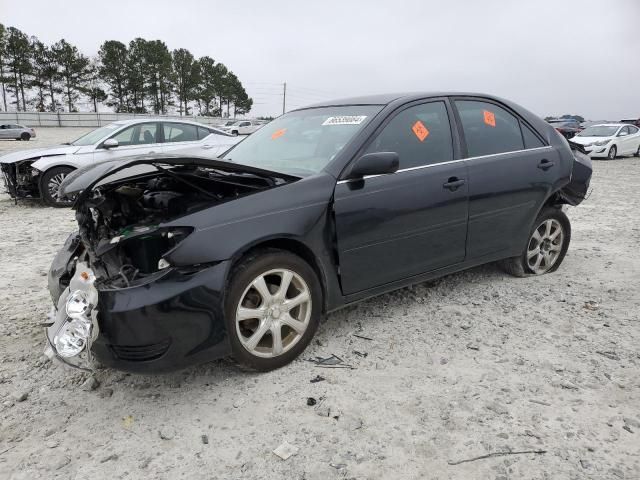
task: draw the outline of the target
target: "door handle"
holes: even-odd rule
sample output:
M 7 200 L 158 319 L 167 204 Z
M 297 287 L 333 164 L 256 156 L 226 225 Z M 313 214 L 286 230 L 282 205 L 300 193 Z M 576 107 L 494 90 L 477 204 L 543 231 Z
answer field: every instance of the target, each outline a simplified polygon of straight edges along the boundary
M 204 145 L 203 144 L 201 148 L 205 149 L 209 149 L 213 148 L 213 145 L 207 144 Z
M 146 153 L 150 154 L 154 154 L 157 152 L 152 150 Z
M 542 159 L 538 165 L 537 168 L 538 168 L 545 171 L 549 169 L 554 166 L 554 162 L 550 161 L 546 159 Z
M 465 180 L 464 179 L 460 179 L 456 177 L 450 177 L 447 182 L 443 184 L 443 188 L 448 189 L 451 191 L 454 191 L 465 184 Z

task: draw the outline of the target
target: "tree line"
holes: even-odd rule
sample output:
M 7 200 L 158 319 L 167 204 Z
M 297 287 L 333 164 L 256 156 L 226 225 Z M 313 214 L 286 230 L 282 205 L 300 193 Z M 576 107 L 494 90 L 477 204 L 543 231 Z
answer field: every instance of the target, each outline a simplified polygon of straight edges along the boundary
M 253 103 L 237 76 L 223 64 L 208 56 L 196 58 L 188 50 L 181 48 L 170 51 L 163 41 L 137 38 L 126 44 L 116 40 L 107 40 L 100 47 L 97 56 L 90 58 L 82 53 L 73 45 L 63 39 L 51 45 L 46 45 L 34 36 L 30 36 L 16 28 L 0 25 L 0 104 L 6 112 L 10 106 L 18 111 L 78 111 L 78 104 L 83 100 L 91 104 L 93 110 L 97 112 L 99 103 L 107 105 L 116 112 L 165 114 L 171 109 L 185 115 L 196 113 L 207 116 L 228 116 L 249 113 Z

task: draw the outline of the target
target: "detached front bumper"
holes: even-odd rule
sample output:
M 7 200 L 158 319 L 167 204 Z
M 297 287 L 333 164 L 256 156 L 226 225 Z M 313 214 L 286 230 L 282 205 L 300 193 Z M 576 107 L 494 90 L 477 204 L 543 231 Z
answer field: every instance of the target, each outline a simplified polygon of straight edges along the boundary
M 55 260 L 50 273 L 49 288 L 56 304 L 56 322 L 47 328 L 48 344 L 52 355 L 70 365 L 82 368 L 92 368 L 93 359 L 106 366 L 126 371 L 151 373 L 173 370 L 227 356 L 231 351 L 224 319 L 224 289 L 230 262 L 222 262 L 200 268 L 168 268 L 148 277 L 138 284 L 125 288 L 102 288 L 98 279 L 95 283 L 98 294 L 98 300 L 94 310 L 96 322 L 92 331 L 92 338 L 83 352 L 76 357 L 64 358 L 56 351 L 54 337 L 62 322 L 69 320 L 65 310 L 66 300 L 73 291 L 74 280 L 65 288 L 65 275 L 61 266 L 72 262 L 73 248 L 64 248 Z

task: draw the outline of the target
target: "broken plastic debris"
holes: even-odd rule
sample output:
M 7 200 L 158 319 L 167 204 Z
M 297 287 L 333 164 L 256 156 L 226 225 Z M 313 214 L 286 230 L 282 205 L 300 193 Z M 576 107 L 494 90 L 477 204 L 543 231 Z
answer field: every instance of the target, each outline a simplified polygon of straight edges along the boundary
M 286 460 L 292 456 L 298 454 L 299 448 L 293 445 L 292 445 L 285 441 L 274 450 L 273 451 L 274 454 L 279 457 L 283 460 Z
M 351 365 L 347 364 L 339 357 L 333 354 L 329 357 L 323 358 L 319 357 L 315 357 L 307 360 L 311 362 L 315 363 L 317 367 L 332 368 L 341 368 L 356 369 Z
M 134 422 L 134 420 L 133 416 L 129 415 L 123 418 L 123 427 L 128 429 L 129 427 L 130 429 Z

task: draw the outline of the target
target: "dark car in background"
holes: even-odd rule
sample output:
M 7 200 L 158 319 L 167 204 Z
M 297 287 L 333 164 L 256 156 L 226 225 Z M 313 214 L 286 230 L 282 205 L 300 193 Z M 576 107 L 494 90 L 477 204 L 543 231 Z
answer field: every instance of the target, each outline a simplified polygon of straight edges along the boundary
M 552 126 L 567 139 L 571 139 L 578 133 L 583 129 L 580 122 L 574 119 L 558 119 L 554 120 L 549 120 L 548 123 Z
M 77 367 L 90 368 L 92 358 L 114 368 L 142 372 L 169 370 L 230 355 L 246 366 L 263 371 L 281 367 L 296 358 L 310 342 L 323 314 L 379 294 L 489 262 L 500 261 L 507 271 L 517 276 L 546 274 L 559 268 L 570 244 L 571 225 L 561 206 L 579 204 L 585 197 L 591 175 L 591 160 L 577 152 L 544 121 L 509 101 L 479 94 L 424 94 L 375 96 L 338 100 L 289 112 L 252 134 L 218 159 L 155 155 L 99 164 L 72 172 L 61 185 L 62 194 L 78 196 L 74 206 L 79 230 L 71 235 L 55 258 L 48 275 L 54 308 L 46 329 L 48 354 Z

